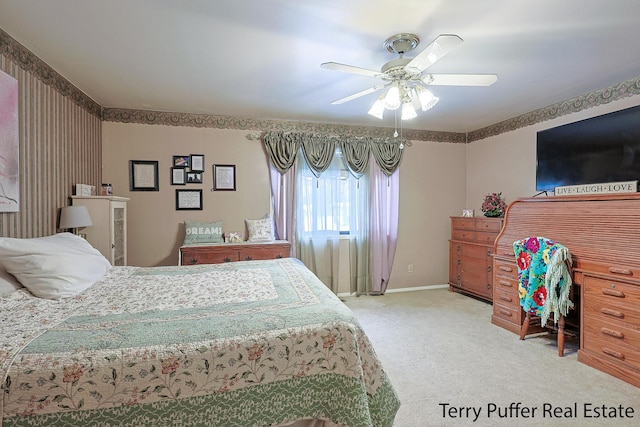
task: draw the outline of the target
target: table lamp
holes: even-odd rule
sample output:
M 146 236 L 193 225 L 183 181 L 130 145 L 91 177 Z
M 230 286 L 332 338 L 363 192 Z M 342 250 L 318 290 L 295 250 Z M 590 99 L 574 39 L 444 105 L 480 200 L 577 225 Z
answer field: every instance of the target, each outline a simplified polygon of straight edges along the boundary
M 69 206 L 61 208 L 59 227 L 61 229 L 73 229 L 73 234 L 78 234 L 77 231 L 80 228 L 91 226 L 93 225 L 90 215 L 86 206 Z

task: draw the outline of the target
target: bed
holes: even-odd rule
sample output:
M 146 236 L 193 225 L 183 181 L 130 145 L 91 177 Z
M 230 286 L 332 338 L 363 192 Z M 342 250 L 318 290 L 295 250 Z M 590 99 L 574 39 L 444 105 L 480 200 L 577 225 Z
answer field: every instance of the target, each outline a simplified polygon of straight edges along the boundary
M 301 420 L 319 419 L 328 425 L 361 426 L 391 426 L 400 402 L 370 343 L 352 312 L 297 259 L 286 258 L 269 261 L 252 261 L 213 265 L 161 267 L 106 267 L 100 278 L 73 296 L 57 299 L 37 297 L 25 287 L 0 296 L 0 369 L 3 397 L 0 401 L 1 426 L 113 425 L 238 426 L 286 425 Z M 0 265 L 26 284 L 23 274 L 34 269 L 16 267 L 0 241 Z M 84 245 L 73 237 L 65 236 L 65 244 Z M 40 268 L 46 256 L 30 260 Z

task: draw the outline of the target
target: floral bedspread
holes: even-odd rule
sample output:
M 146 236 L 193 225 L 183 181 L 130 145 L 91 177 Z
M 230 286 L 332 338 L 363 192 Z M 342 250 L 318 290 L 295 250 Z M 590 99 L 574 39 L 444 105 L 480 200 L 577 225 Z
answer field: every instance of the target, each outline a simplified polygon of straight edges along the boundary
M 113 267 L 100 282 L 73 299 L 54 301 L 36 298 L 21 290 L 0 299 L 0 371 L 3 393 L 0 402 L 1 426 L 105 425 L 139 426 L 158 425 L 247 426 L 277 424 L 304 418 L 323 418 L 345 426 L 390 426 L 400 403 L 369 341 L 352 313 L 298 259 L 288 259 L 177 267 Z

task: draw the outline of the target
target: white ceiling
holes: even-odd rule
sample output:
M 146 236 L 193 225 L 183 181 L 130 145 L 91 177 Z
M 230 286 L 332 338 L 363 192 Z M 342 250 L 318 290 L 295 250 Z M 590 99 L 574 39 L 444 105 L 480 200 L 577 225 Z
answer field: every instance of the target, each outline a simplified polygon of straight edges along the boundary
M 392 114 L 380 121 L 366 114 L 377 95 L 372 94 L 339 106 L 329 102 L 373 86 L 377 79 L 320 69 L 321 62 L 333 61 L 376 70 L 395 57 L 381 46 L 386 38 L 400 32 L 416 33 L 421 39 L 417 52 L 440 34 L 458 34 L 465 42 L 427 70 L 434 73 L 496 73 L 499 81 L 490 87 L 433 87 L 432 91 L 441 98 L 438 105 L 404 125 L 409 129 L 467 132 L 598 89 L 640 76 L 640 0 L 407 0 L 401 1 L 353 0 L 0 0 L 0 27 L 102 106 L 108 107 L 207 114 L 270 119 L 285 119 L 393 127 Z

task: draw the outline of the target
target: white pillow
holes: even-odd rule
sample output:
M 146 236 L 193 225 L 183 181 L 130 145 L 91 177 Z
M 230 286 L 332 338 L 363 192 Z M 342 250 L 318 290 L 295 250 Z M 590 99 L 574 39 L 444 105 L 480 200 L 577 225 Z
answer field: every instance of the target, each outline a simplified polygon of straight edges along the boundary
M 15 238 L 0 238 L 0 263 L 7 271 L 15 276 L 21 284 L 37 297 L 52 299 L 58 299 L 72 297 L 87 289 L 104 276 L 111 266 L 108 260 L 84 239 L 70 233 L 62 233 L 46 237 L 21 239 Z
M 247 226 L 248 232 L 248 241 L 253 242 L 267 242 L 275 240 L 274 233 L 273 221 L 270 214 L 266 214 L 263 218 L 254 220 L 244 220 Z
M 17 280 L 16 278 L 6 271 L 6 269 L 0 264 L 0 297 L 23 287 Z

